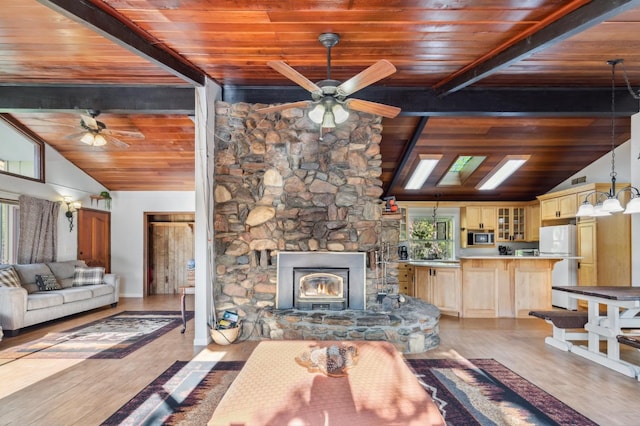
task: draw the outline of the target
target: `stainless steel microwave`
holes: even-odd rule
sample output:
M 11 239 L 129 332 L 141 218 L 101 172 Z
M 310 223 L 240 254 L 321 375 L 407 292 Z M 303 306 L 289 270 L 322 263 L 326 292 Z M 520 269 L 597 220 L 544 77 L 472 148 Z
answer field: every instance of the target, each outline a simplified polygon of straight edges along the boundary
M 493 231 L 468 231 L 468 238 L 467 245 L 495 245 L 495 236 Z

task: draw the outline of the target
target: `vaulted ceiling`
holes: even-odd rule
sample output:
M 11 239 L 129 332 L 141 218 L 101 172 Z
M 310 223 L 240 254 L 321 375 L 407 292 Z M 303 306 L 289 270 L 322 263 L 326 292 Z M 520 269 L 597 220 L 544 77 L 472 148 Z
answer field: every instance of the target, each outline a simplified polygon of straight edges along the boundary
M 626 89 L 623 70 L 632 84 L 640 85 L 640 0 L 484 0 L 349 0 L 259 0 L 3 0 L 0 18 L 0 112 L 29 134 L 44 141 L 111 190 L 190 190 L 194 188 L 194 89 L 209 79 L 221 86 L 224 101 L 272 104 L 310 99 L 309 93 L 266 65 L 268 61 L 283 60 L 313 82 L 327 78 L 326 49 L 317 41 L 321 32 L 339 33 L 340 41 L 331 51 L 332 78 L 343 82 L 382 58 L 394 64 L 398 71 L 358 92 L 357 98 L 401 107 L 400 116 L 385 120 L 381 148 L 385 191 L 401 200 L 530 200 L 550 189 L 611 150 L 611 70 L 606 60 L 624 57 L 616 72 L 615 145 L 630 138 L 630 115 L 638 111 L 638 102 Z M 80 116 L 90 109 L 102 111 L 99 118 L 111 130 L 144 133 L 144 139 L 119 138 L 130 146 L 89 147 L 67 136 L 79 131 Z M 530 154 L 530 160 L 502 186 L 493 191 L 478 191 L 474 187 L 505 155 Z M 486 155 L 482 165 L 459 187 L 439 187 L 438 182 L 458 155 Z M 422 189 L 409 191 L 402 188 L 421 154 L 442 154 L 442 160 Z

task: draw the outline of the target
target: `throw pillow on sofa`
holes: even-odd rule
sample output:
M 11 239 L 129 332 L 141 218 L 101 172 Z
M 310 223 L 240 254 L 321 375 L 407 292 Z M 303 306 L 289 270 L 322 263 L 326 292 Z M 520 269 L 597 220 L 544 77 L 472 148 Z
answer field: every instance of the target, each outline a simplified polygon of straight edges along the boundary
M 36 283 L 40 291 L 49 291 L 61 289 L 61 288 L 54 275 L 52 274 L 44 275 L 36 274 Z
M 88 285 L 95 285 L 104 283 L 104 278 L 105 268 L 101 267 L 77 267 L 76 265 L 74 273 L 73 286 L 76 287 Z
M 12 267 L 9 267 L 4 269 L 0 269 L 0 286 L 9 287 L 21 287 L 20 280 L 17 273 Z

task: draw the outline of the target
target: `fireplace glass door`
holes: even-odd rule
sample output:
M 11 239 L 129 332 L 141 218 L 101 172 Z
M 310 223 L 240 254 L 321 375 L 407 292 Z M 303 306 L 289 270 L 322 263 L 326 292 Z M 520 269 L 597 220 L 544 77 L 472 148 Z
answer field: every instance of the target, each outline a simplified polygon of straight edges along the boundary
M 293 279 L 295 307 L 299 309 L 308 309 L 341 310 L 347 308 L 348 292 L 348 268 L 294 268 L 294 281 Z

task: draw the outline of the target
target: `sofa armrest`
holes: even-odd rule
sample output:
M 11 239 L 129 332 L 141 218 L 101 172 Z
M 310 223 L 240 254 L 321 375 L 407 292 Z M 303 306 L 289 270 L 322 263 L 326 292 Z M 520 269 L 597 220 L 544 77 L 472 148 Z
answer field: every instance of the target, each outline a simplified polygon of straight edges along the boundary
M 0 287 L 0 324 L 4 330 L 18 330 L 23 327 L 25 314 L 27 309 L 27 290 L 21 287 Z
M 114 296 L 114 303 L 117 303 L 119 299 L 120 285 L 120 278 L 118 275 L 114 274 L 105 274 L 104 277 L 104 282 L 107 284 L 112 285 L 115 287 Z

